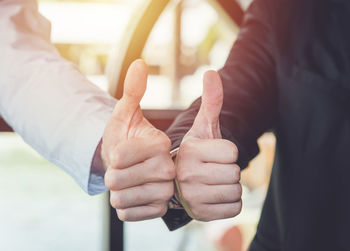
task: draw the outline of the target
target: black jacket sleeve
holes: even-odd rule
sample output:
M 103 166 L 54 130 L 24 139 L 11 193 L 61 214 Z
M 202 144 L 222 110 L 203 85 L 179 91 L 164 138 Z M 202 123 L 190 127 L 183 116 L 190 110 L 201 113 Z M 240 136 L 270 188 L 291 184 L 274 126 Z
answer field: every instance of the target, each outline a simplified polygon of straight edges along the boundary
M 233 141 L 238 146 L 239 152 L 239 158 L 238 163 L 241 168 L 245 168 L 250 160 L 258 153 L 257 138 L 266 131 L 273 128 L 275 119 L 277 112 L 277 85 L 275 79 L 275 65 L 273 52 L 275 47 L 274 37 L 275 37 L 270 20 L 271 15 L 274 11 L 273 6 L 269 6 L 267 0 L 255 0 L 251 5 L 245 15 L 243 24 L 236 41 L 224 66 L 219 72 L 222 79 L 224 92 L 224 102 L 220 117 L 221 130 L 223 138 Z M 201 99 L 199 98 L 185 111 L 177 117 L 167 132 L 173 143 L 173 148 L 179 146 L 184 135 L 190 129 L 201 104 Z M 171 230 L 184 224 L 172 224 L 172 210 L 169 210 L 164 219 Z M 182 218 L 189 221 L 189 216 Z M 178 212 L 176 219 L 179 219 Z

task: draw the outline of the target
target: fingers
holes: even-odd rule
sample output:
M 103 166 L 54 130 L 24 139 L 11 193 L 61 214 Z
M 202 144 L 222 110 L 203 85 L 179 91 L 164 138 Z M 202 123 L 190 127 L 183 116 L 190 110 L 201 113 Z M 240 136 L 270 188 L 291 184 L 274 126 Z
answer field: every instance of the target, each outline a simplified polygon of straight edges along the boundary
M 197 159 L 202 162 L 208 162 L 226 164 L 230 164 L 236 162 L 238 158 L 238 150 L 236 146 L 231 142 L 227 140 L 219 139 L 189 139 L 182 143 L 180 147 L 179 154 L 180 158 L 185 159 Z
M 105 185 L 111 190 L 120 190 L 131 187 L 142 185 L 148 183 L 159 182 L 172 181 L 175 177 L 175 169 L 173 161 L 169 157 L 169 155 L 160 155 L 146 161 L 127 168 L 122 169 L 108 168 L 105 177 Z
M 215 204 L 232 203 L 237 202 L 241 200 L 242 192 L 242 188 L 241 186 L 238 182 L 237 184 L 229 185 L 217 185 L 210 187 L 208 193 L 204 196 L 206 197 L 201 198 L 204 203 L 209 204 Z
M 151 219 L 164 216 L 167 211 L 167 204 L 156 204 L 152 205 L 149 205 L 136 207 L 132 208 L 122 209 L 118 209 L 117 212 L 118 218 L 123 221 L 137 221 Z
M 242 206 L 242 201 L 238 201 L 240 202 L 222 204 L 204 205 L 201 207 L 197 207 L 199 208 L 192 209 L 192 213 L 195 218 L 196 219 L 202 221 L 209 221 L 222 219 L 231 218 L 236 216 L 241 212 Z
M 192 217 L 198 220 L 204 221 L 208 221 L 233 217 L 239 214 L 241 210 L 242 204 L 241 198 L 242 192 L 242 186 L 238 183 L 233 185 L 217 185 L 213 186 L 205 185 L 198 184 L 194 186 L 182 186 L 181 191 L 183 196 L 190 208 Z
M 170 140 L 165 136 L 160 136 L 151 138 L 150 137 L 144 138 L 133 138 L 120 142 L 109 154 L 108 163 L 108 167 L 113 168 L 123 169 L 144 161 L 158 155 L 164 154 L 169 156 L 170 146 Z
M 125 221 L 134 221 L 145 220 L 163 216 L 167 210 L 167 206 L 168 202 L 174 193 L 174 187 L 173 182 L 165 182 L 161 183 L 152 183 L 134 187 L 118 191 L 111 191 L 110 202 L 113 207 L 117 209 L 117 213 L 120 220 Z
M 188 213 L 196 219 L 205 221 L 217 219 L 221 219 L 236 216 L 240 211 L 239 203 L 241 205 L 242 188 L 239 183 L 240 177 L 240 167 L 233 163 L 237 161 L 238 155 L 238 149 L 232 142 L 221 139 L 200 139 L 193 137 L 189 137 L 182 142 L 176 160 L 176 177 L 181 196 L 187 205 Z
M 242 187 L 240 183 L 225 185 L 214 185 L 192 184 L 186 184 L 181 186 L 182 196 L 191 207 L 195 209 L 196 208 L 211 204 L 221 204 L 234 203 L 240 201 L 242 196 Z
M 132 187 L 127 189 L 116 191 L 111 191 L 110 201 L 111 205 L 115 208 L 120 209 L 125 209 L 140 206 L 151 204 L 163 204 L 168 202 L 174 193 L 174 187 L 172 182 L 164 182 L 162 183 L 151 183 L 140 186 Z M 146 193 L 149 196 L 145 196 Z
M 166 212 L 167 206 L 167 202 L 173 194 L 173 183 L 171 182 L 175 177 L 174 163 L 172 161 L 169 154 L 170 146 L 170 141 L 165 134 L 153 127 L 143 116 L 139 104 L 146 90 L 148 70 L 146 65 L 142 60 L 138 60 L 131 64 L 125 79 L 123 97 L 116 105 L 114 110 L 106 126 L 103 137 L 101 149 L 101 155 L 105 166 L 107 166 L 107 171 L 105 175 L 105 184 L 111 191 L 111 202 L 114 207 L 121 208 L 118 212 L 118 216 L 123 220 L 143 220 L 161 216 Z
M 207 163 L 203 163 L 195 168 L 188 168 L 184 173 L 184 177 L 180 171 L 177 179 L 182 182 L 197 182 L 201 184 L 212 185 L 227 185 L 239 183 L 241 177 L 241 173 L 239 165 L 234 164 L 227 164 Z
M 150 219 L 164 215 L 167 209 L 168 200 L 174 195 L 174 188 L 173 181 L 176 175 L 174 165 L 169 153 L 170 143 L 158 134 L 153 134 L 154 136 L 146 140 L 142 138 L 134 138 L 123 141 L 117 145 L 116 149 L 109 160 L 109 167 L 105 175 L 105 184 L 111 191 L 110 201 L 112 206 L 118 209 L 118 217 L 122 220 L 133 221 Z

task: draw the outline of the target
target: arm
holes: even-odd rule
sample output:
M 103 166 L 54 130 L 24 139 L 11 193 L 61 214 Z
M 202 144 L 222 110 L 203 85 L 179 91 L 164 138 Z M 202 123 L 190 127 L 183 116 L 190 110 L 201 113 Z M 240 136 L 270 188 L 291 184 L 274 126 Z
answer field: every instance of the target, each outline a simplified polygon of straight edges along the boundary
M 147 66 L 140 60 L 131 65 L 126 78 L 123 98 L 116 104 L 115 100 L 94 86 L 70 63 L 60 57 L 50 42 L 50 23 L 39 14 L 35 0 L 0 0 L 0 50 L 2 54 L 0 69 L 0 113 L 9 124 L 33 147 L 46 158 L 70 174 L 84 190 L 92 195 L 107 190 L 104 183 L 111 191 L 110 201 L 112 206 L 118 209 L 118 217 L 122 220 L 135 221 L 163 216 L 167 210 L 167 203 L 173 193 L 174 165 L 169 155 L 170 141 L 166 135 L 152 126 L 143 116 L 139 103 L 146 89 L 147 77 Z M 104 165 L 107 169 L 105 173 Z
M 261 134 L 274 126 L 277 106 L 277 90 L 275 80 L 275 70 L 273 50 L 274 46 L 274 36 L 269 18 L 274 7 L 268 5 L 268 1 L 255 0 L 247 12 L 239 36 L 232 49 L 224 68 L 219 72 L 223 85 L 224 100 L 220 116 L 220 127 L 223 140 L 227 139 L 233 142 L 237 145 L 239 152 L 239 158 L 238 163 L 242 169 L 246 167 L 249 161 L 258 153 L 258 149 L 256 141 Z M 169 129 L 167 133 L 173 143 L 174 148 L 180 145 L 183 137 L 191 128 L 201 105 L 201 99 L 198 99 L 183 113 L 178 116 L 173 124 Z M 179 223 L 179 211 L 175 218 L 170 209 L 168 214 L 163 218 L 170 229 L 176 229 L 190 219 L 183 210 L 181 217 L 183 221 Z
M 50 23 L 38 13 L 36 1 L 32 0 L 1 0 L 0 5 L 0 49 L 1 53 L 0 70 L 0 114 L 24 140 L 46 158 L 70 174 L 83 189 L 90 194 L 95 194 L 106 190 L 103 180 L 104 170 L 97 159 L 98 166 L 91 166 L 93 156 L 101 139 L 105 125 L 112 111 L 116 101 L 107 94 L 91 84 L 78 70 L 74 65 L 60 57 L 50 41 Z

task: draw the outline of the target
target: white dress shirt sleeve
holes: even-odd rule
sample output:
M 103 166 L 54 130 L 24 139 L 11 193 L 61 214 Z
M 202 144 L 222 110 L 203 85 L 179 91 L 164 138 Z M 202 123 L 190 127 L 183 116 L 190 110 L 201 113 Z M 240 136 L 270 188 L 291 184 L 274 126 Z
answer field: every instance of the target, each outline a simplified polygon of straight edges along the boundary
M 112 111 L 116 101 L 106 93 L 91 84 L 75 65 L 61 58 L 50 41 L 50 22 L 39 14 L 36 0 L 0 0 L 0 114 L 24 140 L 46 158 L 72 176 L 83 189 L 90 194 L 96 194 L 107 190 L 104 185 L 102 167 L 91 168 L 92 160 L 97 146 L 101 139 L 106 122 Z

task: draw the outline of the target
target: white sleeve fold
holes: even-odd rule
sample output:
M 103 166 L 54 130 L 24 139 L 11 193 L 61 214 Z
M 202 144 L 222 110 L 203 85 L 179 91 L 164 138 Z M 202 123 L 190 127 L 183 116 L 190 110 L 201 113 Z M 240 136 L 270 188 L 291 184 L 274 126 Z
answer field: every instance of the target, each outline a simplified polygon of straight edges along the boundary
M 90 173 L 92 159 L 97 146 L 102 136 L 105 125 L 114 107 L 116 100 L 90 83 L 82 73 L 71 63 L 61 58 L 50 41 L 50 22 L 39 14 L 36 1 L 32 0 L 0 0 L 0 114 L 25 141 L 47 159 L 71 175 L 82 188 L 90 194 L 95 194 L 106 190 L 101 175 Z

